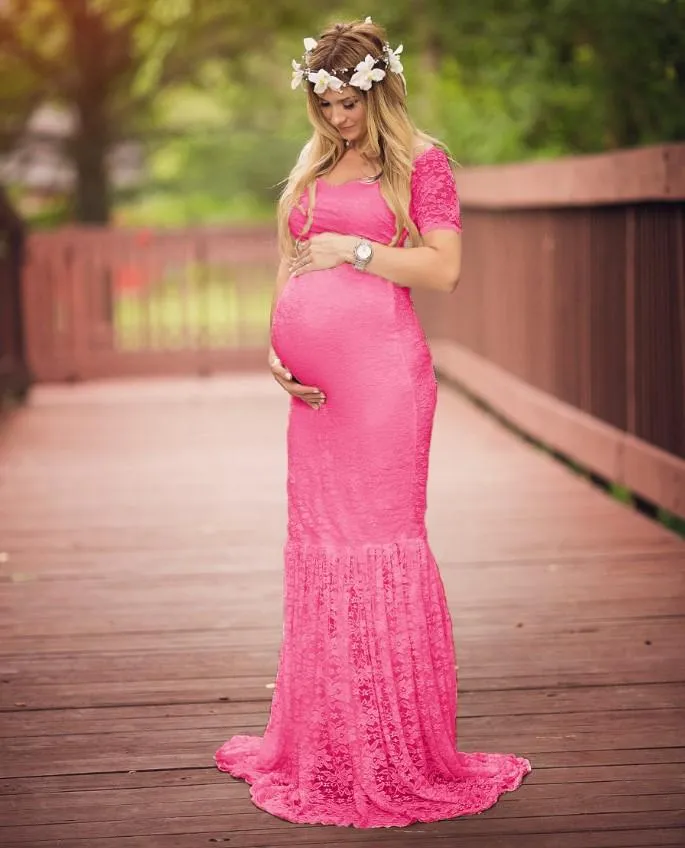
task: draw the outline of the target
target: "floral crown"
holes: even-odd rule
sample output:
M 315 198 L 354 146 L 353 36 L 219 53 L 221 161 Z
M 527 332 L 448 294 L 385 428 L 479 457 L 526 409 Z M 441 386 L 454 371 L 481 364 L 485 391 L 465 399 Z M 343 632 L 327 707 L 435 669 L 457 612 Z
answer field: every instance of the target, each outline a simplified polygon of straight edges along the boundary
M 375 58 L 369 54 L 354 67 L 354 71 L 348 83 L 334 74 L 344 74 L 353 69 L 347 68 L 334 69 L 333 74 L 324 69 L 312 70 L 310 64 L 310 53 L 317 45 L 317 41 L 312 38 L 304 38 L 304 44 L 305 51 L 300 62 L 292 60 L 293 69 L 291 86 L 293 90 L 299 87 L 304 87 L 303 82 L 305 78 L 314 85 L 314 92 L 320 94 L 329 88 L 337 92 L 349 84 L 367 92 L 374 82 L 382 80 L 386 75 L 386 70 L 400 75 L 406 91 L 406 81 L 403 74 L 403 66 L 399 57 L 403 49 L 402 43 L 394 51 L 386 41 L 383 46 L 383 52 L 381 56 Z M 367 17 L 364 23 L 372 23 L 371 18 Z M 381 63 L 385 64 L 385 69 L 376 66 Z

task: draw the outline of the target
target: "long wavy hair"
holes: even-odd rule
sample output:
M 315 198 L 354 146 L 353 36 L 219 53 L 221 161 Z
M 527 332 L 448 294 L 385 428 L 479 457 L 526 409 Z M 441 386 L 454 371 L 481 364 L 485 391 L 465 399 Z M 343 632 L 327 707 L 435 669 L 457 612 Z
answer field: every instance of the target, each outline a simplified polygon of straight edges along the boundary
M 366 102 L 366 134 L 360 145 L 361 155 L 371 161 L 381 162 L 380 189 L 396 220 L 396 231 L 391 244 L 395 246 L 405 228 L 412 244 L 421 244 L 421 237 L 409 214 L 412 166 L 416 139 L 446 149 L 444 144 L 416 127 L 408 113 L 403 78 L 388 69 L 385 78 L 373 83 L 368 91 L 352 88 Z M 285 257 L 293 254 L 294 240 L 288 228 L 288 217 L 304 191 L 308 190 L 307 220 L 299 238 L 304 237 L 311 227 L 316 198 L 316 179 L 333 170 L 345 152 L 344 141 L 338 132 L 325 118 L 313 85 L 305 79 L 308 116 L 314 132 L 302 150 L 281 194 L 278 206 L 278 236 L 281 255 Z M 355 66 L 369 54 L 375 58 L 381 57 L 387 38 L 385 30 L 375 22 L 359 22 L 333 24 L 317 38 L 317 45 L 309 55 L 310 70 L 325 69 L 347 83 L 354 72 Z M 340 67 L 350 69 L 345 73 L 339 73 Z

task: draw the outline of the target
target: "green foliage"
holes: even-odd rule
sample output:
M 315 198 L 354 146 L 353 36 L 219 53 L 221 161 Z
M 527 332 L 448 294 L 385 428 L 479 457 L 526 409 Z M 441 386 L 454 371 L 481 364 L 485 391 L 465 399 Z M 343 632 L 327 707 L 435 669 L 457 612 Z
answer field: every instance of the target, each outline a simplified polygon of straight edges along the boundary
M 684 538 L 685 538 L 685 516 L 679 516 L 665 509 L 661 508 L 658 511 L 658 518 L 661 523 L 670 530 Z
M 48 100 L 66 107 L 74 119 L 74 132 L 65 149 L 75 165 L 77 177 L 73 206 L 80 221 L 103 222 L 109 219 L 109 192 L 105 164 L 109 146 L 118 140 L 154 136 L 157 97 L 170 86 L 191 84 L 201 88 L 206 65 L 219 60 L 231 66 L 237 76 L 257 43 L 266 50 L 281 29 L 298 25 L 303 11 L 295 0 L 281 0 L 265 15 L 255 15 L 252 0 L 112 0 L 6 0 L 0 7 L 0 100 L 11 113 L 5 133 L 6 147 L 14 143 L 29 112 L 39 102 Z M 21 84 L 5 84 L 17 74 Z
M 29 219 L 31 228 L 35 230 L 48 230 L 69 223 L 72 219 L 72 211 L 70 207 L 63 198 L 54 198 L 44 204 L 40 211 L 34 212 Z
M 470 104 L 462 117 L 471 117 L 482 108 L 485 126 L 492 117 L 484 90 L 496 101 L 502 100 L 505 126 L 507 117 L 516 119 L 519 138 L 512 148 L 509 140 L 501 148 L 517 157 L 519 148 L 531 156 L 590 151 L 685 138 L 685 0 L 481 0 L 477 3 L 453 3 L 449 0 L 425 0 L 420 13 L 410 0 L 399 0 L 393 6 L 392 23 L 397 32 L 405 33 L 412 53 L 423 57 L 424 67 L 461 84 L 453 93 Z M 468 150 L 467 161 L 481 161 L 480 151 Z M 380 16 L 384 20 L 385 3 L 375 3 Z M 502 129 L 502 120 L 495 120 L 493 136 Z M 473 139 L 483 134 L 480 126 Z
M 295 36 L 284 35 L 274 43 L 273 52 L 245 58 L 237 83 L 230 73 L 215 72 L 204 93 L 221 104 L 225 133 L 188 127 L 185 141 L 165 143 L 166 151 L 183 145 L 184 155 L 174 154 L 182 165 L 167 187 L 171 193 L 176 179 L 177 194 L 217 198 L 205 207 L 212 220 L 223 204 L 227 218 L 233 218 L 236 198 L 254 197 L 257 202 L 245 206 L 250 215 L 269 214 L 276 196 L 276 184 L 286 175 L 309 131 L 299 91 L 293 94 L 288 87 L 289 59 L 300 54 L 302 35 L 317 35 L 326 23 L 371 15 L 386 25 L 392 45 L 404 40 L 410 109 L 422 127 L 446 140 L 457 160 L 466 165 L 549 157 L 685 137 L 685 76 L 677 58 L 685 55 L 684 0 L 603 0 L 602 4 L 579 0 L 485 0 L 477 4 L 454 4 L 445 0 L 429 0 L 420 8 L 406 0 L 396 3 L 348 3 L 340 10 L 317 16 Z M 193 215 L 200 211 L 197 203 L 192 203 Z
M 609 490 L 611 494 L 616 500 L 629 505 L 634 505 L 634 499 L 632 491 L 625 486 L 615 483 L 609 483 Z
M 292 93 L 289 83 L 289 54 L 294 48 L 283 39 L 276 46 L 273 55 L 245 57 L 237 77 L 230 65 L 213 62 L 204 67 L 204 87 L 176 86 L 158 97 L 155 106 L 155 120 L 160 136 L 150 144 L 149 181 L 143 202 L 120 209 L 120 219 L 128 223 L 185 223 L 272 219 L 280 186 L 309 131 L 301 93 Z
M 337 8 L 311 9 L 294 0 L 272 0 L 261 15 L 251 0 L 6 0 L 0 7 L 0 145 L 13 143 L 34 104 L 44 97 L 74 108 L 86 117 L 83 137 L 69 148 L 79 166 L 79 180 L 99 191 L 87 153 L 121 138 L 140 138 L 148 151 L 149 177 L 136 198 L 117 198 L 118 221 L 178 223 L 225 220 L 271 214 L 278 189 L 309 132 L 301 93 L 289 90 L 290 59 L 302 53 L 302 36 L 315 36 L 330 22 L 371 16 L 385 25 L 393 46 L 403 41 L 410 108 L 421 127 L 445 140 L 460 163 L 477 164 L 582 153 L 685 138 L 685 0 L 481 0 L 477 3 L 425 0 L 419 5 L 408 0 L 345 0 Z

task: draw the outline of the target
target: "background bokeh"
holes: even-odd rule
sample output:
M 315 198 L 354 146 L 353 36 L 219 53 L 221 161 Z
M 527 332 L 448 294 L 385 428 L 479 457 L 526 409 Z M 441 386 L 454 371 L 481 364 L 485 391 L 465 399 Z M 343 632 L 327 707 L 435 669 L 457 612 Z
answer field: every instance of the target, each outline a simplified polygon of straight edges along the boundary
M 49 226 L 71 220 L 144 225 L 173 225 L 270 220 L 279 188 L 308 132 L 302 92 L 290 89 L 290 60 L 302 54 L 302 37 L 315 35 L 330 22 L 371 16 L 387 28 L 391 47 L 402 43 L 411 110 L 420 126 L 445 140 L 461 164 L 495 163 L 620 148 L 685 138 L 685 0 L 481 0 L 472 4 L 450 0 L 342 2 L 330 8 L 292 0 L 19 0 L 0 0 L 0 180 L 8 186 L 13 201 L 34 226 Z

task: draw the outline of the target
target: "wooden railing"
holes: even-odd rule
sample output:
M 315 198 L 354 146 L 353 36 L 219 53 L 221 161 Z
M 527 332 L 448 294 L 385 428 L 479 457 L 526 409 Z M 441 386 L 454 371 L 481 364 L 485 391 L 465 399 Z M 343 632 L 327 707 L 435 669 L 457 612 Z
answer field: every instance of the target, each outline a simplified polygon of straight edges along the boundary
M 126 375 L 206 373 L 233 368 L 263 367 L 268 339 L 268 320 L 276 260 L 276 248 L 271 227 L 168 230 L 109 230 L 96 228 L 74 227 L 30 236 L 24 282 L 25 319 L 32 373 L 43 382 Z
M 528 432 L 580 462 L 678 514 L 685 513 L 685 144 L 543 163 L 471 169 L 457 175 L 464 209 L 464 269 L 458 291 L 450 299 L 416 290 L 414 300 L 431 343 L 436 367 Z
M 22 223 L 11 208 L 0 189 L 0 406 L 5 395 L 23 395 L 29 384 L 29 376 L 26 357 L 21 306 L 21 271 L 23 259 L 24 232 Z

